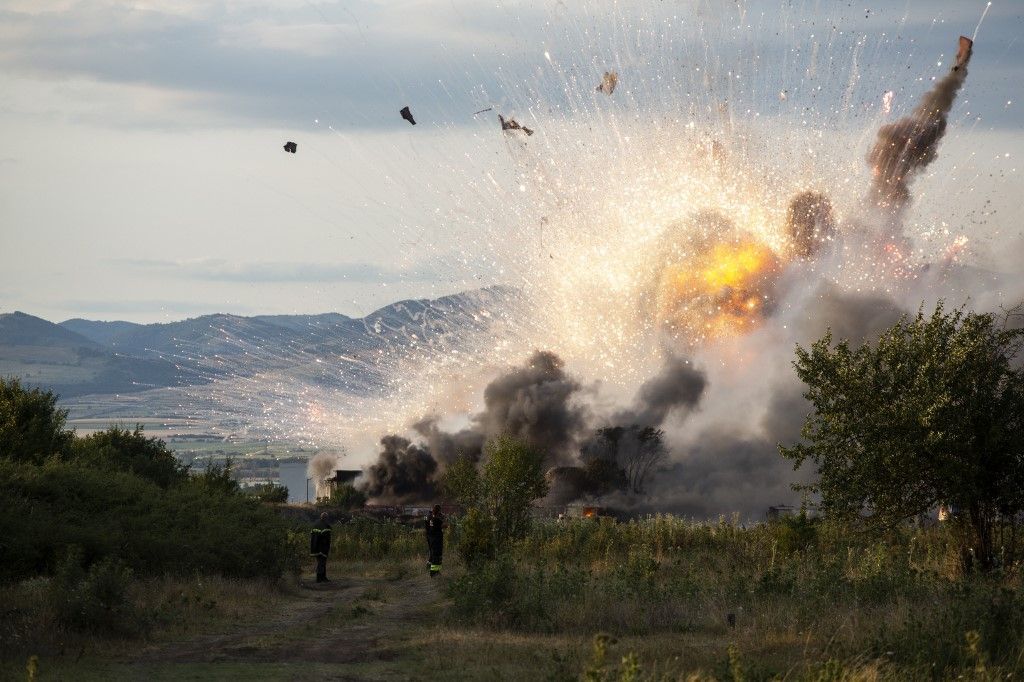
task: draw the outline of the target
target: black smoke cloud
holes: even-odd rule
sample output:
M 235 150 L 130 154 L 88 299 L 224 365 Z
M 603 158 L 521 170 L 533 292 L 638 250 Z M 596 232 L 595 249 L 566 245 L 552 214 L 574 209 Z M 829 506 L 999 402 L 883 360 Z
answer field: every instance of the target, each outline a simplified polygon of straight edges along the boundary
M 800 258 L 811 258 L 828 242 L 834 238 L 836 226 L 831 203 L 827 196 L 818 192 L 804 191 L 793 197 L 787 208 L 786 229 L 789 236 L 793 252 Z
M 586 412 L 581 406 L 573 404 L 571 400 L 581 385 L 565 373 L 563 360 L 550 351 L 536 351 L 524 367 L 516 368 L 491 382 L 486 388 L 484 394 L 485 410 L 473 419 L 479 431 L 487 438 L 499 435 L 508 435 L 522 440 L 545 453 L 550 464 L 569 460 L 578 435 L 586 424 Z
M 707 381 L 705 374 L 695 368 L 686 360 L 676 357 L 669 357 L 659 374 L 646 381 L 640 388 L 636 397 L 633 409 L 617 412 L 612 419 L 614 424 L 634 425 L 645 427 L 659 427 L 671 413 L 678 411 L 689 411 L 697 406 L 706 387 Z
M 667 360 L 661 371 L 642 385 L 631 408 L 617 413 L 610 420 L 596 420 L 577 399 L 582 385 L 564 371 L 564 362 L 555 354 L 547 351 L 536 351 L 523 366 L 514 367 L 489 383 L 484 392 L 484 410 L 472 417 L 470 427 L 454 432 L 441 430 L 436 417 L 424 418 L 411 426 L 421 440 L 418 444 L 395 434 L 382 438 L 378 461 L 366 471 L 365 490 L 371 498 L 397 502 L 430 501 L 436 496 L 436 476 L 461 455 L 479 461 L 486 441 L 500 435 L 508 435 L 524 441 L 546 454 L 546 466 L 559 473 L 565 498 L 572 499 L 585 492 L 581 470 L 577 468 L 580 449 L 592 438 L 594 421 L 608 426 L 618 424 L 658 427 L 671 415 L 687 413 L 698 404 L 706 386 L 705 375 L 685 361 L 677 358 Z
M 435 477 L 449 464 L 462 455 L 477 461 L 481 457 L 485 441 L 500 435 L 508 435 L 524 441 L 546 454 L 548 467 L 572 460 L 578 439 L 585 429 L 588 420 L 585 408 L 575 403 L 573 399 L 582 386 L 565 373 L 563 360 L 549 351 L 536 351 L 523 366 L 513 368 L 489 382 L 484 392 L 484 410 L 472 418 L 470 427 L 453 433 L 441 430 L 436 417 L 425 418 L 414 424 L 412 429 L 423 439 L 419 445 L 397 435 L 383 437 L 378 462 L 367 469 L 365 489 L 370 498 L 397 501 L 429 501 L 436 495 Z
M 433 479 L 438 467 L 437 463 L 427 450 L 405 438 L 394 435 L 387 435 L 380 440 L 381 451 L 377 462 L 369 467 L 365 474 L 366 480 L 363 487 L 368 496 L 375 500 L 398 503 L 425 501 L 433 500 L 436 493 Z

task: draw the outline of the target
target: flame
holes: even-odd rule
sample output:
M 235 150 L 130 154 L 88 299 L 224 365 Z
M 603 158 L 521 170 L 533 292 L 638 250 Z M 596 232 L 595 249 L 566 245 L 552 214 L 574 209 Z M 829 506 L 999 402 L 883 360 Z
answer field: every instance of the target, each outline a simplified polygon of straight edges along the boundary
M 780 260 L 768 246 L 752 238 L 734 242 L 722 241 L 710 245 L 703 254 L 696 254 L 687 261 L 670 264 L 663 274 L 659 294 L 659 310 L 663 323 L 668 329 L 685 334 L 694 343 L 748 332 L 759 323 L 771 302 L 774 285 L 781 268 Z

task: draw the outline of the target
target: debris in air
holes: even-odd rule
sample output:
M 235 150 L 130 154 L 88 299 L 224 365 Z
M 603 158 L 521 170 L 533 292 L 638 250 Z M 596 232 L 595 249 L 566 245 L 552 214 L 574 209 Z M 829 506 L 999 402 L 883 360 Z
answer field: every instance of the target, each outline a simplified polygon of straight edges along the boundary
M 482 113 L 488 112 L 493 110 L 493 107 L 487 107 L 489 108 L 482 109 L 473 113 L 474 117 L 475 116 Z
M 958 50 L 956 57 L 955 63 L 952 69 L 953 71 L 957 71 L 964 66 L 969 60 L 971 56 L 973 47 L 973 40 L 964 36 L 960 36 Z
M 607 95 L 612 95 L 618 83 L 618 77 L 616 71 L 606 71 L 603 75 L 602 82 L 596 87 L 596 91 L 601 92 Z
M 521 125 L 513 118 L 505 119 L 500 113 L 498 116 L 503 131 L 514 130 L 521 130 L 528 136 L 532 135 L 534 131 L 531 129 Z
M 401 117 L 412 125 L 416 125 L 416 122 L 408 106 L 401 108 L 400 113 Z
M 285 151 L 293 154 L 297 152 L 297 143 L 289 141 L 282 147 Z

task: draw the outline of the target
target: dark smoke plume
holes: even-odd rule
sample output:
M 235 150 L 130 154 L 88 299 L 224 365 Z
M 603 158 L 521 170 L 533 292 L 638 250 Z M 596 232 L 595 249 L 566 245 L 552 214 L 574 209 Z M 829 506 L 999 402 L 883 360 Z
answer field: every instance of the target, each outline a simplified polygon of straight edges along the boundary
M 873 192 L 877 205 L 898 213 L 909 201 L 909 183 L 917 173 L 936 159 L 938 144 L 945 132 L 949 113 L 957 95 L 967 76 L 967 67 L 971 54 L 971 42 L 961 37 L 961 51 L 952 70 L 935 85 L 922 99 L 911 115 L 881 128 L 874 145 L 866 158 L 874 173 Z
M 368 496 L 374 499 L 398 503 L 433 500 L 436 493 L 433 479 L 437 469 L 437 463 L 427 450 L 399 436 L 390 435 L 382 438 L 380 442 L 382 450 L 376 464 L 371 465 L 366 472 L 364 489 Z
M 447 466 L 463 455 L 475 461 L 480 459 L 485 441 L 485 434 L 475 428 L 467 428 L 454 433 L 442 431 L 437 424 L 438 417 L 426 417 L 413 424 L 413 430 L 423 438 L 425 447 L 440 465 Z
M 690 410 L 698 404 L 706 386 L 706 376 L 686 361 L 673 357 L 668 360 L 659 374 L 648 380 L 640 387 L 632 409 L 619 412 L 613 418 L 614 423 L 628 425 L 637 425 L 643 427 L 659 427 L 673 411 L 681 409 Z
M 696 407 L 704 393 L 707 381 L 705 374 L 682 359 L 670 356 L 659 374 L 646 381 L 639 389 L 632 408 L 615 413 L 606 425 L 594 431 L 580 444 L 579 458 L 585 466 L 560 467 L 547 472 L 551 491 L 548 497 L 548 504 L 559 505 L 586 496 L 599 496 L 615 490 L 642 492 L 645 480 L 661 462 L 667 451 L 662 441 L 663 433 L 658 429 L 671 414 L 690 411 Z
M 581 385 L 565 373 L 562 360 L 552 352 L 536 351 L 524 365 L 514 368 L 490 382 L 484 392 L 484 410 L 474 416 L 470 427 L 453 433 L 441 430 L 435 417 L 426 417 L 412 426 L 423 440 L 419 445 L 394 434 L 381 439 L 382 450 L 377 463 L 368 468 L 365 489 L 369 497 L 396 501 L 429 501 L 435 496 L 434 478 L 461 455 L 479 461 L 485 441 L 500 435 L 508 435 L 522 440 L 544 453 L 548 467 L 573 460 L 576 445 L 587 424 L 586 411 L 571 402 Z
M 563 360 L 550 351 L 535 351 L 525 366 L 516 368 L 492 381 L 486 388 L 484 394 L 485 410 L 474 417 L 475 428 L 487 439 L 500 435 L 508 435 L 524 441 L 545 453 L 548 463 L 569 460 L 578 435 L 586 425 L 586 414 L 583 408 L 571 403 L 571 398 L 580 388 L 580 384 L 565 373 Z
M 815 191 L 806 191 L 798 194 L 791 200 L 787 210 L 786 228 L 790 238 L 793 251 L 799 258 L 812 258 L 823 246 L 834 237 L 836 226 L 831 203 L 827 196 Z

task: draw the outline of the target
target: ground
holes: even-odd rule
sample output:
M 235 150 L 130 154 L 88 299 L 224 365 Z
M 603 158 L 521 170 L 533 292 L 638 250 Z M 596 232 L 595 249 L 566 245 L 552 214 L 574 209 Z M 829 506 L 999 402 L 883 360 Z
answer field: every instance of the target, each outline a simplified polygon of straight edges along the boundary
M 288 586 L 261 618 L 220 625 L 217 632 L 132 644 L 122 651 L 105 650 L 66 652 L 39 660 L 38 679 L 113 680 L 310 680 L 486 680 L 543 678 L 564 669 L 565 676 L 574 676 L 580 669 L 575 656 L 564 657 L 558 652 L 569 647 L 583 652 L 590 647 L 589 639 L 520 635 L 496 635 L 492 632 L 462 629 L 445 623 L 442 578 L 432 579 L 409 561 L 383 569 L 381 564 L 332 563 L 330 584 L 316 585 L 311 574 L 303 574 L 296 585 Z M 22 678 L 23 663 L 0 667 L 0 677 Z

